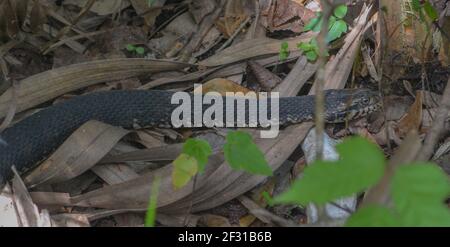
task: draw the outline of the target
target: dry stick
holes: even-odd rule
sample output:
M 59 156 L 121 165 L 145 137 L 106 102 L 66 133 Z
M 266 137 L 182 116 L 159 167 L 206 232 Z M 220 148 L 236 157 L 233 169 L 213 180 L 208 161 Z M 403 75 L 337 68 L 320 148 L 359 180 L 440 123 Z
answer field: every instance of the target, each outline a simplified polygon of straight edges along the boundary
M 45 55 L 56 48 L 61 46 L 70 41 L 75 41 L 79 39 L 86 38 L 102 34 L 108 32 L 112 31 L 112 29 L 107 29 L 109 30 L 102 30 L 89 33 L 85 33 L 74 36 L 68 38 L 62 39 L 59 41 L 49 46 L 45 52 L 43 54 Z
M 81 10 L 79 14 L 78 15 L 72 23 L 71 25 L 65 27 L 59 31 L 59 32 L 53 40 L 53 41 L 48 43 L 42 50 L 44 54 L 48 51 L 49 48 L 52 44 L 54 42 L 57 40 L 59 40 L 77 24 L 85 14 L 89 11 L 96 0 L 89 0 Z
M 331 14 L 333 8 L 329 2 L 325 0 L 322 0 L 321 2 L 323 14 L 322 19 L 323 21 L 320 33 L 317 37 L 317 40 L 319 48 L 319 57 L 317 62 L 318 66 L 318 70 L 316 76 L 315 83 L 314 81 L 315 89 L 315 113 L 316 147 L 316 160 L 321 160 L 323 153 L 323 143 L 324 121 L 324 95 L 325 73 L 327 44 L 326 39 L 328 32 L 328 21 Z
M 415 160 L 424 161 L 429 160 L 432 154 L 437 143 L 440 139 L 445 127 L 445 122 L 448 115 L 450 111 L 450 79 L 449 77 L 443 96 L 442 96 L 440 105 L 437 111 L 435 119 L 431 128 L 426 136 L 423 147 L 417 156 Z

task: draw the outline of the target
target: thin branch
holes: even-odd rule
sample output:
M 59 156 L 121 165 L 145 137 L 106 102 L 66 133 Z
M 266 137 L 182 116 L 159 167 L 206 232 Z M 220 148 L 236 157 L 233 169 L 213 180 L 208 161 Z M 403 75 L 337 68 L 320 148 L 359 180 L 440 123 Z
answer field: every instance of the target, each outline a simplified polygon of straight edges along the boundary
M 330 16 L 332 12 L 333 6 L 326 0 L 321 1 L 323 16 L 323 20 L 321 30 L 317 37 L 317 41 L 319 48 L 319 57 L 317 62 L 318 66 L 318 70 L 316 74 L 316 78 L 314 83 L 315 87 L 315 119 L 316 141 L 316 159 L 318 160 L 322 159 L 323 149 L 323 145 L 324 119 L 325 118 L 324 113 L 324 91 L 326 62 L 327 46 L 326 38 L 328 33 L 328 25 Z
M 443 95 L 441 101 L 440 105 L 436 113 L 436 116 L 432 126 L 425 138 L 424 144 L 421 150 L 417 156 L 416 159 L 420 161 L 424 161 L 429 160 L 433 152 L 436 145 L 441 138 L 441 134 L 445 131 L 445 122 L 450 112 L 450 78 L 449 78 Z

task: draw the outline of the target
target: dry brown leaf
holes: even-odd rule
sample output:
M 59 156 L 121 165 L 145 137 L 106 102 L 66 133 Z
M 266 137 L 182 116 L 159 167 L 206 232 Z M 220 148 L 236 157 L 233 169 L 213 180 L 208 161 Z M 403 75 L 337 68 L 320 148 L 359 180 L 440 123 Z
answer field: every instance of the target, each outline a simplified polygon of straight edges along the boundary
M 158 17 L 162 10 L 162 9 L 157 7 L 163 7 L 166 1 L 167 0 L 161 0 L 151 1 L 151 7 L 148 0 L 130 0 L 131 3 L 133 7 L 138 15 L 141 15 L 145 13 L 144 18 L 145 22 L 148 27 L 153 27 L 156 19 Z
M 229 0 L 226 5 L 225 10 L 224 17 L 220 18 L 216 21 L 216 25 L 219 31 L 224 34 L 226 38 L 230 38 L 247 18 L 247 14 L 243 11 L 243 2 L 240 0 Z
M 57 227 L 89 227 L 91 226 L 89 220 L 88 215 L 84 214 L 56 214 L 58 215 L 53 215 L 51 216 L 52 222 L 52 226 Z
M 239 226 L 242 227 L 249 227 L 257 218 L 253 215 L 252 215 L 249 214 L 244 216 L 239 219 Z
M 250 60 L 251 61 L 248 61 L 249 70 L 256 80 L 256 83 L 258 83 L 264 91 L 270 91 L 274 88 L 280 83 L 281 83 L 282 79 L 258 63 L 254 61 Z
M 30 186 L 34 186 L 45 183 L 49 184 L 66 181 L 77 176 L 91 168 L 107 154 L 122 137 L 129 133 L 127 130 L 109 125 L 96 121 L 90 121 L 84 124 L 69 137 L 52 155 L 37 168 L 30 173 L 25 179 L 26 184 Z
M 108 184 L 111 185 L 113 184 L 117 184 L 134 179 L 140 176 L 139 175 L 138 173 L 137 173 L 131 168 L 127 165 L 123 164 L 115 164 L 111 165 L 99 165 L 92 167 L 92 171 Z
M 177 70 L 186 67 L 186 64 L 174 62 L 146 59 L 109 59 L 107 60 L 102 60 L 76 64 L 47 71 L 28 77 L 20 82 L 20 89 L 18 90 L 17 109 L 18 113 L 72 91 L 92 85 L 113 80 L 118 80 L 128 78 L 146 73 L 157 72 L 171 70 Z M 0 118 L 5 117 L 9 108 L 9 103 L 13 94 L 10 89 L 0 96 Z
M 201 87 L 197 87 L 194 91 L 194 93 L 200 93 L 205 94 L 209 92 L 217 92 L 224 96 L 225 96 L 227 92 L 241 92 L 245 94 L 252 91 L 232 81 L 225 79 L 221 78 L 217 78 L 209 81 L 202 85 L 202 92 L 199 91 Z
M 274 1 L 274 3 L 269 11 L 267 18 L 267 23 L 269 30 L 273 31 L 280 30 L 289 30 L 297 33 L 302 32 L 305 24 L 315 17 L 315 13 L 301 5 L 295 1 L 289 0 L 277 0 L 279 1 Z
M 221 216 L 209 214 L 208 214 L 201 216 L 201 217 L 199 221 L 204 225 L 208 227 L 231 227 L 231 225 L 227 218 Z
M 399 136 L 402 137 L 406 136 L 406 134 L 413 130 L 418 131 L 422 122 L 422 113 L 423 95 L 420 90 L 416 94 L 416 99 L 413 105 L 409 108 L 408 112 L 398 123 L 396 131 L 397 131 Z

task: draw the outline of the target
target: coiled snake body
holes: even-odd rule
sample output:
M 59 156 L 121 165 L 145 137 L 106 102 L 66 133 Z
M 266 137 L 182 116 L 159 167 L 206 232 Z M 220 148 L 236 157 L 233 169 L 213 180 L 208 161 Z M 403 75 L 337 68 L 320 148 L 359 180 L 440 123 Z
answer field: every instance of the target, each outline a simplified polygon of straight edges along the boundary
M 7 129 L 0 135 L 7 144 L 0 144 L 0 188 L 12 177 L 11 167 L 15 166 L 17 170 L 21 174 L 31 169 L 48 156 L 68 138 L 72 132 L 89 120 L 97 120 L 112 125 L 127 128 L 133 128 L 137 126 L 146 127 L 154 127 L 159 126 L 170 127 L 172 111 L 179 105 L 171 104 L 172 92 L 164 91 L 139 91 L 114 91 L 93 93 L 77 97 L 44 109 L 26 118 Z M 365 115 L 378 109 L 380 105 L 378 96 L 374 92 L 362 89 L 354 90 L 326 90 L 325 110 L 327 122 L 339 122 Z M 298 96 L 296 97 L 283 97 L 279 99 L 279 125 L 287 125 L 312 120 L 314 115 L 314 96 Z M 204 105 L 203 110 L 209 107 Z M 270 117 L 270 107 L 267 107 L 269 112 Z

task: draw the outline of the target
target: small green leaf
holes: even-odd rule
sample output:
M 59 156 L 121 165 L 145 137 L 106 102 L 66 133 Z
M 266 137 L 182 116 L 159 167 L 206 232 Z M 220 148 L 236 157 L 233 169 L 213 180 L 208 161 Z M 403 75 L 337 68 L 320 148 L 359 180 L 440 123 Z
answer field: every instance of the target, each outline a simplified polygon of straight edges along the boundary
M 305 54 L 306 58 L 310 61 L 312 61 L 312 62 L 317 60 L 318 56 L 318 54 L 313 50 L 309 51 L 308 50 Z
M 136 51 L 136 53 L 140 55 L 144 55 L 145 53 L 145 49 L 142 47 L 137 47 L 135 51 Z
M 421 5 L 420 0 L 412 0 L 411 2 L 411 6 L 412 10 L 416 11 L 414 12 L 419 12 L 421 9 Z
M 337 39 L 341 37 L 343 33 L 345 33 L 347 30 L 347 24 L 342 20 L 337 20 L 330 29 L 327 35 L 326 42 L 328 43 Z
M 151 189 L 150 201 L 149 202 L 146 214 L 145 222 L 145 226 L 148 227 L 154 227 L 155 225 L 156 218 L 157 202 L 159 192 L 159 188 L 161 183 L 161 178 L 158 176 L 154 178 Z
M 314 32 L 320 31 L 321 24 L 322 22 L 322 18 L 320 17 L 315 17 L 317 18 L 312 18 L 309 22 L 304 28 L 303 31 L 312 31 L 310 30 L 316 31 Z
M 193 176 L 197 174 L 198 170 L 198 165 L 197 160 L 193 157 L 187 154 L 182 153 L 173 163 L 172 179 L 172 183 L 176 189 L 182 188 L 184 186 L 190 181 Z
M 424 6 L 425 13 L 426 13 L 429 18 L 433 21 L 436 21 L 439 17 L 439 15 L 436 10 L 431 4 L 429 1 L 425 1 Z
M 388 227 L 401 226 L 400 222 L 391 211 L 390 209 L 381 206 L 375 205 L 370 205 L 361 208 L 348 219 L 345 226 L 350 227 Z
M 328 29 L 332 29 L 331 28 L 337 20 L 338 19 L 334 16 L 330 16 L 328 25 Z
M 226 142 L 223 149 L 226 161 L 228 162 L 233 169 L 239 170 L 241 169 L 253 174 L 257 174 L 269 176 L 273 175 L 272 170 L 265 159 L 264 155 L 259 148 L 253 141 L 251 135 L 245 132 L 237 131 L 228 134 L 226 138 Z
M 307 167 L 304 172 L 303 177 L 295 182 L 289 190 L 274 199 L 275 203 L 298 203 L 304 205 L 311 202 L 321 204 L 346 196 L 360 192 L 377 183 L 384 174 L 385 162 L 383 154 L 376 145 L 360 137 L 352 137 L 337 145 L 336 147 L 341 159 L 335 162 L 325 161 L 317 161 Z
M 312 45 L 309 43 L 306 42 L 302 42 L 297 45 L 298 49 L 304 52 L 310 51 L 314 49 L 313 45 Z
M 347 13 L 348 9 L 346 5 L 341 5 L 337 6 L 334 10 L 334 16 L 336 16 L 336 17 L 341 19 L 345 17 Z
M 289 46 L 288 42 L 284 41 L 286 42 L 282 42 L 281 45 L 281 50 L 283 51 L 287 51 L 289 47 Z
M 198 168 L 199 172 L 202 174 L 208 161 L 208 157 L 211 155 L 212 151 L 211 147 L 207 141 L 196 139 L 191 138 L 187 140 L 183 146 L 183 153 L 187 154 L 192 157 L 193 157 L 197 160 Z
M 134 45 L 130 44 L 129 43 L 126 47 L 126 49 L 130 52 L 135 51 L 136 47 Z

